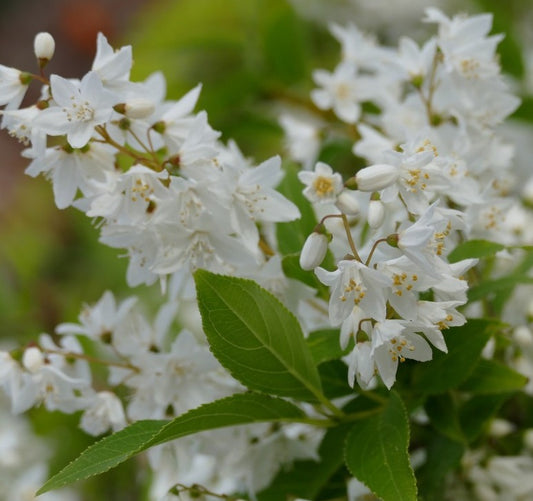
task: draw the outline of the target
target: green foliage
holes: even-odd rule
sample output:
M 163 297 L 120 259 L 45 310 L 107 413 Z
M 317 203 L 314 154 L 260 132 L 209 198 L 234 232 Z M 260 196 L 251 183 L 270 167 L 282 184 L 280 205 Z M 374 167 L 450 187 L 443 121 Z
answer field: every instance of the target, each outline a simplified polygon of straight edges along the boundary
M 347 466 L 354 476 L 367 485 L 374 493 L 385 501 L 417 501 L 417 490 L 414 475 L 409 462 L 408 450 L 409 440 L 409 425 L 405 408 L 400 398 L 395 392 L 391 392 L 388 402 L 378 415 L 359 421 L 354 425 L 347 438 L 345 449 L 345 458 Z
M 505 365 L 495 360 L 481 359 L 468 379 L 461 385 L 460 390 L 475 394 L 492 394 L 507 393 L 521 390 L 526 385 L 528 378 Z
M 412 388 L 428 395 L 443 393 L 447 390 L 455 388 L 469 377 L 475 367 L 475 363 L 480 357 L 483 348 L 493 333 L 499 328 L 500 324 L 490 320 L 482 319 L 472 319 L 461 327 L 453 327 L 445 331 L 445 338 L 448 349 L 447 354 L 434 350 L 432 361 L 422 364 L 418 364 L 414 367 L 412 377 Z
M 501 244 L 484 240 L 470 240 L 457 246 L 448 256 L 448 260 L 453 263 L 469 258 L 481 258 L 495 255 L 499 251 L 505 249 L 505 246 Z
M 339 453 L 342 449 L 350 425 L 344 425 L 329 429 L 322 441 L 318 451 L 320 461 L 305 460 L 295 462 L 291 468 L 278 474 L 269 487 L 258 494 L 258 501 L 277 501 L 288 499 L 292 496 L 307 499 L 315 499 L 320 490 L 325 487 L 332 476 L 343 465 L 343 456 Z
M 461 457 L 465 451 L 465 447 L 460 443 L 438 433 L 433 433 L 428 443 L 427 450 L 427 459 L 424 465 L 416 472 L 420 498 L 419 499 L 423 501 L 444 501 L 445 490 L 443 489 L 444 479 L 449 472 L 460 464 Z
M 310 203 L 304 196 L 302 192 L 303 185 L 300 181 L 297 176 L 299 169 L 294 166 L 289 166 L 286 170 L 286 175 L 278 187 L 278 191 L 284 195 L 299 207 L 301 218 L 294 221 L 283 223 L 278 223 L 276 227 L 279 250 L 282 255 L 292 254 L 296 253 L 299 254 L 308 235 L 312 233 L 317 223 L 313 209 Z
M 147 448 L 201 431 L 256 422 L 300 420 L 304 415 L 302 411 L 287 401 L 253 393 L 245 393 L 231 396 L 202 406 L 192 410 L 170 421 L 151 420 L 139 421 L 118 432 L 103 439 L 91 446 L 76 459 L 45 483 L 38 493 L 43 493 L 104 472 L 114 467 Z
M 249 388 L 281 396 L 314 401 L 321 392 L 320 380 L 309 349 L 306 344 L 300 327 L 296 319 L 276 298 L 253 281 L 218 275 L 200 269 L 195 274 L 199 308 L 202 316 L 204 330 L 209 341 L 212 352 L 226 369 L 238 380 Z

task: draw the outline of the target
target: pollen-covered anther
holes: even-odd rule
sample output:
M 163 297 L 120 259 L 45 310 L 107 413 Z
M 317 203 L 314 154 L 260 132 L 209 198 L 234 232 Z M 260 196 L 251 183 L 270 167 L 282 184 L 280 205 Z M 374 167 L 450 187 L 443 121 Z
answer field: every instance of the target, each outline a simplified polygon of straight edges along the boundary
M 313 186 L 317 194 L 321 197 L 327 196 L 334 191 L 334 188 L 332 180 L 326 177 L 320 176 L 313 182 Z

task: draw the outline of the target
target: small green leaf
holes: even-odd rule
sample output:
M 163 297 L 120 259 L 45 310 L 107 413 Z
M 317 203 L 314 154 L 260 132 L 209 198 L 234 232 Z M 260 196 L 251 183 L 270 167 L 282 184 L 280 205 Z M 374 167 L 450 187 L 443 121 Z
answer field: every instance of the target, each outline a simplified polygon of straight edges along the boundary
M 442 435 L 434 432 L 427 446 L 427 459 L 423 466 L 417 470 L 418 485 L 420 493 L 420 499 L 435 501 L 443 501 L 445 492 L 443 486 L 445 478 L 449 471 L 457 467 L 465 450 L 465 446 Z
M 194 275 L 197 288 L 199 308 L 202 316 L 203 326 L 213 353 L 223 366 L 239 381 L 251 389 L 276 395 L 314 401 L 321 392 L 320 379 L 309 349 L 297 320 L 276 298 L 253 281 L 213 274 L 204 270 L 198 270 Z
M 516 285 L 523 284 L 533 284 L 533 278 L 523 275 L 512 275 L 493 280 L 485 281 L 480 284 L 469 289 L 468 294 L 468 298 L 470 302 L 493 297 L 498 293 L 507 291 L 509 289 L 513 289 Z
M 465 325 L 458 327 L 453 327 L 445 331 L 444 335 L 448 349 L 448 354 L 437 351 L 433 351 L 433 360 L 422 364 L 417 364 L 413 369 L 411 385 L 413 389 L 428 394 L 439 394 L 456 387 L 469 377 L 473 371 L 480 357 L 482 349 L 495 331 L 501 327 L 501 323 L 486 319 L 470 319 Z
M 506 248 L 501 244 L 484 240 L 470 240 L 458 245 L 448 256 L 449 262 L 453 263 L 470 258 L 481 258 L 495 255 L 498 252 Z
M 352 474 L 365 484 L 379 497 L 386 501 L 417 501 L 417 490 L 414 474 L 409 462 L 408 448 L 409 442 L 409 426 L 406 411 L 400 398 L 395 392 L 391 392 L 389 400 L 383 410 L 378 414 L 355 423 L 347 438 L 345 449 L 345 461 Z
M 328 482 L 331 477 L 343 464 L 343 457 L 339 452 L 342 448 L 349 429 L 349 425 L 341 425 L 328 430 L 322 441 L 318 451 L 320 457 L 318 461 L 309 460 L 303 461 L 296 461 L 290 469 L 282 471 L 275 477 L 270 486 L 258 494 L 258 501 L 277 501 L 295 498 L 314 499 L 319 492 Z
M 472 442 L 477 439 L 494 415 L 499 409 L 505 400 L 511 396 L 508 394 L 495 394 L 493 395 L 476 395 L 466 402 L 460 409 L 460 420 L 463 431 L 469 442 Z
M 323 391 L 327 398 L 332 399 L 354 394 L 353 388 L 350 387 L 348 383 L 348 366 L 340 360 L 330 360 L 319 364 L 318 369 L 322 383 Z
M 114 467 L 138 453 L 151 447 L 177 438 L 207 430 L 230 426 L 260 422 L 299 420 L 305 416 L 301 410 L 287 401 L 265 395 L 252 393 L 242 393 L 203 405 L 184 414 L 171 421 L 139 421 L 118 432 L 99 441 L 88 448 L 76 459 L 45 483 L 36 494 L 40 494 L 104 472 Z
M 310 333 L 306 341 L 310 349 L 313 358 L 316 364 L 320 364 L 327 361 L 338 359 L 350 352 L 351 345 L 344 350 L 341 349 L 339 342 L 339 329 L 325 329 L 316 331 Z
M 491 360 L 481 359 L 468 379 L 461 385 L 460 390 L 476 394 L 484 394 L 507 393 L 521 390 L 527 382 L 528 378 L 505 365 L 495 360 Z
M 298 206 L 302 217 L 298 220 L 276 224 L 277 238 L 280 253 L 284 255 L 291 254 L 299 254 L 308 236 L 314 229 L 317 223 L 313 209 L 309 201 L 304 197 L 303 192 L 304 185 L 300 181 L 297 176 L 299 170 L 295 165 L 287 167 L 285 176 L 278 187 L 278 191 Z
M 424 407 L 432 425 L 441 433 L 449 438 L 458 442 L 463 442 L 464 438 L 459 420 L 458 411 L 454 401 L 449 393 L 445 393 L 440 395 L 430 396 L 427 400 Z

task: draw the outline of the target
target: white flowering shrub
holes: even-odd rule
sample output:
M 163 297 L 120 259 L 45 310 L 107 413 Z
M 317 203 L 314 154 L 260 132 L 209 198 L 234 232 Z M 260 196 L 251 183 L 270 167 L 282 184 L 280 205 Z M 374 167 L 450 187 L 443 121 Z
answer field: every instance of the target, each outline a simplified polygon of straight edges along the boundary
M 34 39 L 38 73 L 0 66 L 1 127 L 26 145 L 27 175 L 48 177 L 59 210 L 72 206 L 94 220 L 102 244 L 121 250 L 128 260 L 126 279 L 129 287 L 148 286 L 159 307 L 151 319 L 137 296 L 120 300 L 107 290 L 95 304 L 84 306 L 77 323 L 60 323 L 52 335 L 43 333 L 29 345 L 1 353 L 0 383 L 15 414 L 40 406 L 66 414 L 79 413 L 79 427 L 92 436 L 107 434 L 40 487 L 41 494 L 101 473 L 145 451 L 147 499 L 357 500 L 476 499 L 524 500 L 533 497 L 530 419 L 533 334 L 530 329 L 532 302 L 513 295 L 518 284 L 532 284 L 531 175 L 518 170 L 502 124 L 521 104 L 502 75 L 496 50 L 503 35 L 491 33 L 491 14 L 449 17 L 436 8 L 427 8 L 423 21 L 433 27 L 433 35 L 421 45 L 403 36 L 395 47 L 381 45 L 351 24 L 330 24 L 331 33 L 341 46 L 340 60 L 333 70 L 316 69 L 305 112 L 294 106 L 279 113 L 279 122 L 286 135 L 287 155 L 252 161 L 210 126 L 206 111 L 196 111 L 200 84 L 175 101 L 167 99 L 165 78 L 158 72 L 141 81 L 131 80 L 132 47 L 113 48 L 100 33 L 92 68 L 79 80 L 46 73 L 55 49 L 54 38 L 43 32 Z M 350 141 L 354 168 L 346 173 L 320 154 L 333 136 Z M 37 102 L 22 106 L 29 85 L 42 86 Z M 503 438 L 514 434 L 515 448 L 503 448 Z

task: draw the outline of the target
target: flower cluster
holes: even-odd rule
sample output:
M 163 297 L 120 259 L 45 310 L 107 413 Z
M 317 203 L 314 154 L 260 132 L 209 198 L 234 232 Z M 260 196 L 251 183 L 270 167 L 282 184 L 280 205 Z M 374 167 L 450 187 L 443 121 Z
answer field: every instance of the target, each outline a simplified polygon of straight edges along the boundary
M 352 25 L 330 27 L 342 48 L 342 60 L 332 72 L 318 70 L 313 74 L 318 87 L 310 96 L 320 110 L 332 110 L 338 118 L 357 130 L 352 152 L 368 164 L 345 181 L 326 164 L 318 162 L 313 170 L 302 170 L 298 176 L 306 186 L 303 193 L 323 217 L 322 223 L 310 237 L 302 252 L 301 263 L 305 269 L 314 269 L 321 282 L 330 287 L 329 318 L 331 325 L 341 325 L 341 344 L 345 348 L 353 337 L 355 341 L 349 360 L 351 384 L 355 379 L 364 389 L 374 385 L 377 372 L 388 388 L 394 384 L 398 363 L 410 359 L 426 361 L 432 358 L 430 344 L 442 351 L 447 350 L 441 330 L 465 323 L 465 317 L 456 309 L 466 303 L 467 283 L 464 276 L 478 261 L 472 258 L 450 263 L 446 257 L 457 244 L 471 238 L 487 237 L 499 241 L 517 243 L 505 222 L 504 208 L 513 204 L 508 194 L 510 183 L 511 149 L 497 133 L 497 127 L 518 105 L 519 101 L 510 92 L 501 75 L 495 51 L 501 36 L 489 36 L 492 20 L 490 15 L 448 18 L 439 10 L 432 8 L 426 10 L 426 22 L 438 24 L 438 34 L 420 46 L 408 37 L 402 38 L 397 49 L 379 47 Z M 319 268 L 328 247 L 327 232 L 334 234 L 330 247 L 338 261 L 334 272 Z M 364 113 L 362 105 L 369 102 L 375 105 L 372 112 Z M 314 158 L 300 159 L 306 165 L 313 165 Z M 289 136 L 292 126 L 285 121 Z M 334 226 L 339 219 L 344 224 Z
M 275 156 L 257 164 L 245 157 L 233 141 L 222 142 L 203 111 L 195 112 L 201 89 L 200 84 L 176 101 L 167 100 L 165 78 L 158 72 L 139 82 L 131 82 L 132 50 L 129 46 L 114 50 L 100 33 L 91 70 L 79 80 L 44 74 L 56 46 L 50 34 L 38 33 L 34 46 L 40 73 L 34 74 L 0 65 L 1 127 L 25 144 L 29 176 L 45 175 L 51 182 L 57 208 L 74 207 L 96 221 L 102 244 L 124 250 L 128 258 L 128 286 L 161 284 L 158 310 L 151 321 L 135 296 L 118 302 L 110 291 L 82 311 L 77 323 L 64 323 L 23 348 L 0 352 L 0 384 L 15 414 L 40 405 L 48 410 L 80 414 L 80 428 L 94 436 L 117 431 L 138 420 L 169 420 L 206 404 L 246 391 L 245 384 L 206 341 L 210 318 L 202 324 L 192 278 L 197 269 L 254 280 L 279 298 L 291 313 L 267 295 L 274 311 L 297 317 L 306 335 L 327 327 L 337 329 L 324 356 L 311 368 L 311 350 L 285 372 L 315 398 L 289 404 L 304 417 L 289 422 L 260 422 L 219 430 L 209 430 L 152 448 L 147 455 L 153 474 L 149 493 L 154 500 L 208 497 L 231 498 L 214 492 L 248 492 L 252 498 L 272 481 L 281 468 L 299 459 L 320 461 L 319 447 L 326 428 L 366 418 L 384 410 L 382 395 L 373 395 L 380 406 L 347 416 L 342 408 L 382 383 L 388 390 L 394 385 L 399 365 L 407 360 L 431 361 L 433 347 L 446 353 L 445 329 L 464 325 L 469 277 L 476 276 L 478 259 L 449 255 L 459 244 L 481 238 L 502 251 L 494 263 L 503 270 L 523 249 L 513 248 L 533 243 L 531 210 L 516 195 L 524 178 L 512 170 L 513 148 L 503 137 L 500 125 L 519 105 L 500 72 L 496 49 L 503 36 L 491 34 L 491 15 L 448 17 L 436 8 L 428 8 L 424 20 L 437 26 L 437 34 L 421 45 L 404 36 L 396 48 L 382 47 L 352 24 L 329 27 L 343 49 L 340 63 L 331 71 L 317 69 L 305 116 L 284 111 L 278 119 L 286 134 L 289 155 L 303 168 L 294 177 L 299 207 L 276 189 L 285 175 L 280 157 Z M 462 468 L 478 493 L 518 493 L 496 470 L 507 467 L 518 480 L 531 470 L 531 461 L 484 457 L 483 450 Z M 516 314 L 506 312 L 515 328 L 506 353 L 508 364 L 524 374 L 533 375 L 533 338 L 531 304 Z M 316 224 L 298 252 L 284 252 L 277 224 L 297 221 L 304 211 Z M 319 155 L 325 142 L 340 135 L 351 140 L 354 169 L 338 172 Z M 318 368 L 340 345 L 342 349 L 344 392 L 322 392 Z M 370 490 L 353 477 L 347 480 L 348 499 L 355 500 Z M 38 101 L 21 108 L 31 83 L 42 84 Z M 531 206 L 533 178 L 524 184 L 521 195 Z M 262 339 L 268 356 L 277 355 L 274 344 Z M 469 314 L 488 314 L 473 304 Z M 483 354 L 489 358 L 496 347 L 490 343 Z M 353 401 L 355 383 L 364 391 Z M 235 348 L 246 352 L 248 345 L 235 343 Z M 284 338 L 284 350 L 294 346 Z

